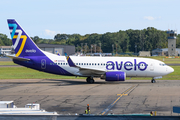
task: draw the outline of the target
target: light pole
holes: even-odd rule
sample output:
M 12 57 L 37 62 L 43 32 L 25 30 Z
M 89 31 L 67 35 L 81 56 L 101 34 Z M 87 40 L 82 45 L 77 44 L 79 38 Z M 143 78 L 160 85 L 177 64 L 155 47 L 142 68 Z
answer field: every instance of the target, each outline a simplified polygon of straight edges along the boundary
M 87 43 L 85 43 L 85 53 L 83 54 L 86 54 L 87 50 Z
M 117 43 L 116 45 L 116 56 L 117 54 Z
M 100 47 L 100 55 L 101 53 L 101 43 L 99 43 Z
M 114 44 L 112 44 L 112 52 L 114 55 Z
M 137 45 L 135 43 L 135 53 L 137 56 Z
M 91 45 L 91 57 L 92 55 L 92 51 L 93 45 Z
M 95 48 L 95 54 L 96 52 L 96 44 L 94 44 Z
M 83 43 L 81 43 L 81 53 L 83 53 Z

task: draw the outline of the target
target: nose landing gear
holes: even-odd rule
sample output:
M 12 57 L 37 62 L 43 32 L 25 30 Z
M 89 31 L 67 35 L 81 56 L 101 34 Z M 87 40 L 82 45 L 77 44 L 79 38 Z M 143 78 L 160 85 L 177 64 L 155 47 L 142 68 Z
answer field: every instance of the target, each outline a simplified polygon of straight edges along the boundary
M 152 78 L 151 83 L 156 83 L 156 81 L 157 80 L 153 79 Z

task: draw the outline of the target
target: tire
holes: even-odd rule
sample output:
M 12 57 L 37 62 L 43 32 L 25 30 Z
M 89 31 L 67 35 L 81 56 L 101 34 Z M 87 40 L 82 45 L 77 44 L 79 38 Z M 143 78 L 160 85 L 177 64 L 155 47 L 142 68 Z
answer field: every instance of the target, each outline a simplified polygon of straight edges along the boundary
M 155 83 L 157 82 L 153 79 L 152 78 L 151 83 Z
M 94 83 L 94 79 L 90 79 L 89 82 L 89 83 L 93 84 L 91 83 Z

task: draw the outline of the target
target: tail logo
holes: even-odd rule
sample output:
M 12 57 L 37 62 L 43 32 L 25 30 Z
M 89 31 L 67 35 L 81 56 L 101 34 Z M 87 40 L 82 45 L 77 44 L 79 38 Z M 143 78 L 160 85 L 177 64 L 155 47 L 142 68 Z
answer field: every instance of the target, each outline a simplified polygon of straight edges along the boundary
M 16 55 L 18 57 L 21 53 L 23 49 L 26 42 L 27 36 L 26 35 L 22 35 L 22 30 L 21 29 L 17 29 L 17 24 L 8 24 L 9 28 L 13 28 L 14 29 L 10 29 L 11 36 L 12 40 L 16 41 L 13 43 L 14 50 L 15 49 L 19 50 L 18 51 Z M 18 45 L 20 41 L 20 39 L 23 39 L 21 44 L 19 48 Z
M 36 53 L 36 50 L 35 49 L 27 50 L 27 48 L 25 52 L 28 53 Z

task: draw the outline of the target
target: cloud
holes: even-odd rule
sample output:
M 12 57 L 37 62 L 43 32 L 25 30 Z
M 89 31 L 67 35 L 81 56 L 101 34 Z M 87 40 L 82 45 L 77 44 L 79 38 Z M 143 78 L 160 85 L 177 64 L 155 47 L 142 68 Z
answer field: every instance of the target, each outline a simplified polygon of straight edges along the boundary
M 61 33 L 57 31 L 53 31 L 46 29 L 45 29 L 45 35 L 48 36 L 54 37 L 57 33 Z
M 148 16 L 144 16 L 144 19 L 150 20 L 161 19 L 161 16 L 157 17 Z
M 155 18 L 151 16 L 144 16 L 144 19 L 151 20 L 155 20 Z

